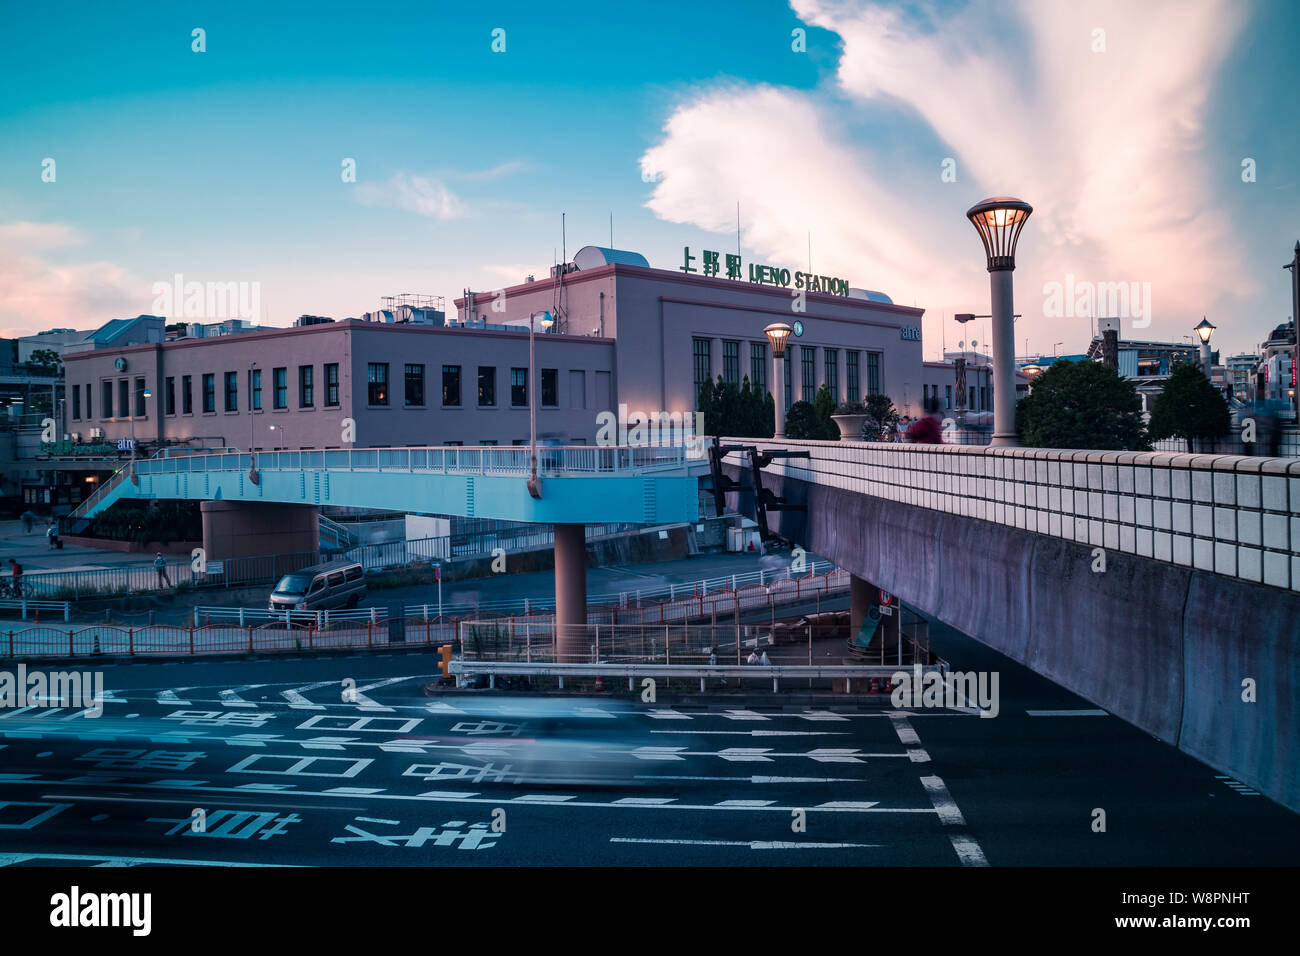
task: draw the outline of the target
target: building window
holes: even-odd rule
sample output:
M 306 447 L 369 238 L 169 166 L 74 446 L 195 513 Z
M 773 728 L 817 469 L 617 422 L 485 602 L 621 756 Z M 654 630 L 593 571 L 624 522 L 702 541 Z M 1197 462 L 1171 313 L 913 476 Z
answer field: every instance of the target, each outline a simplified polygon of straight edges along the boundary
M 846 400 L 850 402 L 857 402 L 861 401 L 859 364 L 860 352 L 855 350 L 846 351 Z
M 815 370 L 815 360 L 816 356 L 815 347 L 800 346 L 801 368 L 801 399 L 810 403 L 814 400 L 816 391 Z
M 273 368 L 273 409 L 287 409 L 287 367 Z
M 697 398 L 702 385 L 711 380 L 711 340 L 703 338 L 694 338 L 693 344 L 694 384 Z
M 251 386 L 250 390 L 251 398 L 251 409 L 259 411 L 262 409 L 262 373 L 260 369 L 254 369 L 251 373 Z
M 540 369 L 540 399 L 542 407 L 558 407 L 558 369 Z
M 202 412 L 209 413 L 215 412 L 215 373 L 207 373 L 202 376 Z
M 740 377 L 739 342 L 723 340 L 723 377 L 725 382 L 739 385 Z
M 227 371 L 224 375 L 224 409 L 228 412 L 238 411 L 237 392 L 238 376 L 236 371 Z
M 457 407 L 461 405 L 461 367 L 457 365 L 443 365 L 442 370 L 442 405 Z
M 823 352 L 824 356 L 825 384 L 833 400 L 837 403 L 839 402 L 838 373 L 838 349 L 824 348 Z
M 118 392 L 117 407 L 119 417 L 128 418 L 131 416 L 130 396 L 130 383 L 128 379 L 120 379 L 118 382 Z
M 367 379 L 368 385 L 368 404 L 375 406 L 387 406 L 389 402 L 387 389 L 388 379 L 388 363 L 368 363 Z
M 314 406 L 314 366 L 310 365 L 299 366 L 299 408 L 309 408 Z
M 339 406 L 339 366 L 336 362 L 324 365 L 326 392 L 325 405 L 331 407 Z
M 881 389 L 880 376 L 880 361 L 881 353 L 877 352 L 867 352 L 867 381 L 866 385 L 868 394 L 879 394 Z
M 85 389 L 86 415 L 86 420 L 93 420 L 93 403 L 92 399 L 93 393 L 91 384 L 87 382 Z
M 952 392 L 953 386 L 947 385 L 945 388 L 945 409 L 952 409 Z
M 135 379 L 134 384 L 135 412 L 135 417 L 145 417 L 147 413 L 145 393 L 146 389 L 144 378 L 140 377 Z
M 79 385 L 72 388 L 72 420 L 80 420 L 81 398 L 81 389 Z
M 404 402 L 406 406 L 425 406 L 425 366 L 421 364 L 404 364 Z
M 766 377 L 767 359 L 767 346 L 762 343 L 751 343 L 751 371 L 750 376 L 751 388 L 761 394 L 767 391 Z
M 166 377 L 164 385 L 164 394 L 163 398 L 164 408 L 164 414 L 172 417 L 175 413 L 175 381 L 174 377 Z
M 586 409 L 586 383 L 585 370 L 570 370 L 570 408 L 581 409 Z
M 112 419 L 114 416 L 113 411 L 113 384 L 111 380 L 106 380 L 101 383 L 101 403 L 104 419 Z
M 496 374 L 496 368 L 488 366 L 479 366 L 477 384 L 478 393 L 477 404 L 482 407 L 496 406 L 495 390 Z
M 511 404 L 515 407 L 528 406 L 528 370 L 524 368 L 511 368 Z
M 968 407 L 972 410 L 977 410 L 975 407 L 975 386 L 969 386 L 969 403 Z
M 193 412 L 192 389 L 192 376 L 185 374 L 182 378 L 182 413 L 189 416 Z

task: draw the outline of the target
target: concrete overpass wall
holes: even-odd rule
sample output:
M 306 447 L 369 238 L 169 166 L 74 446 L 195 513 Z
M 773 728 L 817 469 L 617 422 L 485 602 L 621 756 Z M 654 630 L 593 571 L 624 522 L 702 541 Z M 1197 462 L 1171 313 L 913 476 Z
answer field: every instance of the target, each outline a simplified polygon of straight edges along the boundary
M 807 503 L 808 512 L 770 513 L 781 532 L 853 573 L 897 594 L 901 600 L 957 628 L 1141 728 L 1300 811 L 1300 710 L 1294 698 L 1300 685 L 1300 594 L 1105 548 L 1106 571 L 1094 572 L 1094 545 L 851 490 L 765 474 L 765 485 L 795 503 Z M 1242 680 L 1256 683 L 1256 702 L 1242 701 Z

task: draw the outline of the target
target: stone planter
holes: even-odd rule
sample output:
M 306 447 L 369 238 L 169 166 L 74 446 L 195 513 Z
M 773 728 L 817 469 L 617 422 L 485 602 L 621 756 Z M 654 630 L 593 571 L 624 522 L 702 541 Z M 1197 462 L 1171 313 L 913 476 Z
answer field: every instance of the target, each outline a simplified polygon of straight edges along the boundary
M 845 441 L 860 441 L 863 425 L 870 416 L 866 414 L 847 414 L 843 415 L 831 415 L 832 419 L 840 430 L 840 440 Z

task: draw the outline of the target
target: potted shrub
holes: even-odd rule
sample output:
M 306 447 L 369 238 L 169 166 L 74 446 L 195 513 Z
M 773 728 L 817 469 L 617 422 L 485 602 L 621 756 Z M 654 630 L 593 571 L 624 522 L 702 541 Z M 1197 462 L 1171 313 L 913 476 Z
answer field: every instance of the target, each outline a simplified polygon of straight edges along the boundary
M 831 417 L 840 431 L 840 441 L 856 441 L 861 439 L 864 426 L 871 417 L 863 404 L 859 402 L 845 402 L 838 405 Z

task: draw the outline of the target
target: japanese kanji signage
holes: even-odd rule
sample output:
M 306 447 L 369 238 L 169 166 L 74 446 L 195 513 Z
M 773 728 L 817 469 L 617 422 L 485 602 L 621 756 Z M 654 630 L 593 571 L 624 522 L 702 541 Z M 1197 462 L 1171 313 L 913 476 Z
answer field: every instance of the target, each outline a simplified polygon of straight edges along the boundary
M 773 285 L 790 288 L 793 280 L 793 288 L 847 297 L 849 288 L 847 280 L 837 277 L 821 275 L 800 271 L 792 272 L 788 269 L 750 263 L 748 269 L 747 280 L 756 284 Z M 691 255 L 689 247 L 684 247 L 683 264 L 680 271 L 714 277 L 721 276 L 731 279 L 745 279 L 746 275 L 742 273 L 742 257 L 737 254 L 721 254 L 715 251 L 702 250 L 700 256 Z

